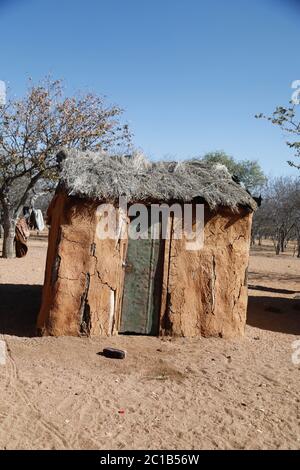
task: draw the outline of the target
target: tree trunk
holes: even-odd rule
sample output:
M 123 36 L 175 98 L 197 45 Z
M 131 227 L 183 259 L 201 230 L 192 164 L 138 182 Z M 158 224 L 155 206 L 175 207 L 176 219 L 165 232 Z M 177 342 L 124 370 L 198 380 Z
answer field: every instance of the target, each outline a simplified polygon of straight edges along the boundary
M 2 257 L 5 258 L 11 258 L 15 257 L 15 246 L 14 248 L 15 231 L 16 221 L 12 218 L 8 210 L 4 208 L 3 221 L 3 225 L 4 235 L 3 244 Z
M 280 250 L 283 254 L 285 251 L 285 240 L 283 234 L 281 234 L 280 237 Z
M 279 255 L 280 253 L 280 243 L 278 242 L 276 246 L 276 255 Z
M 300 238 L 298 238 L 297 243 L 297 258 L 300 258 Z

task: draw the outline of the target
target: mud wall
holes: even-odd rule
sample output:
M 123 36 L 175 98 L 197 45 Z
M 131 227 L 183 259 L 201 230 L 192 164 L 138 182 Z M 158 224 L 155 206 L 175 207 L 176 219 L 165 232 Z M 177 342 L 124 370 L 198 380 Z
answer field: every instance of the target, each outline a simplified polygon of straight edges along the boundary
M 61 191 L 54 197 L 48 212 L 49 220 L 51 224 L 47 259 L 41 309 L 38 318 L 37 327 L 40 334 L 57 336 L 64 335 L 109 335 L 116 332 L 120 314 L 120 310 L 123 279 L 123 269 L 122 264 L 126 254 L 126 243 L 121 240 L 100 240 L 96 234 L 98 219 L 96 214 L 97 204 L 72 197 L 68 197 Z
M 206 206 L 205 213 L 204 246 L 200 251 L 186 251 L 185 240 L 172 240 L 166 244 L 166 249 L 160 329 L 160 335 L 183 336 L 218 336 L 227 338 L 243 335 L 246 322 L 247 300 L 247 273 L 249 254 L 252 214 L 242 209 L 237 215 L 225 209 L 213 214 Z
M 92 202 L 69 196 L 60 191 L 54 198 L 49 209 L 49 222 L 51 226 L 42 302 L 37 325 L 39 332 L 44 335 L 107 336 L 118 332 L 121 315 L 124 274 L 123 264 L 126 258 L 127 241 L 123 240 L 100 240 L 96 233 L 98 218 L 96 214 L 97 204 Z M 242 209 L 237 215 L 225 209 L 213 214 L 206 206 L 205 213 L 204 246 L 200 251 L 188 251 L 184 240 L 177 240 L 170 236 L 165 245 L 162 292 L 159 334 L 173 336 L 218 336 L 227 338 L 243 335 L 246 321 L 247 299 L 247 272 L 249 253 L 252 214 Z M 171 234 L 175 223 L 169 219 L 169 230 Z

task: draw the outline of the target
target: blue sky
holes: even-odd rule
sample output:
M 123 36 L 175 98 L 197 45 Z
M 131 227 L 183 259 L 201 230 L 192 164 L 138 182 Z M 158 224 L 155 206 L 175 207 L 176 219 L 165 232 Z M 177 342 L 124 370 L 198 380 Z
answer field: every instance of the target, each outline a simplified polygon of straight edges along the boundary
M 286 162 L 292 155 L 280 130 L 265 121 L 255 119 L 254 114 L 261 112 L 270 113 L 278 104 L 287 104 L 291 96 L 291 82 L 300 78 L 299 40 L 300 2 L 283 0 L 166 0 L 0 0 L 0 34 L 1 48 L 0 79 L 5 80 L 16 95 L 23 93 L 28 75 L 37 80 L 50 73 L 56 78 L 65 78 L 66 92 L 70 94 L 80 89 L 105 94 L 110 102 L 117 103 L 125 109 L 125 117 L 133 129 L 135 145 L 145 151 L 152 158 L 186 158 L 203 154 L 208 151 L 222 149 L 238 159 L 258 159 L 267 175 L 297 174 L 296 170 L 290 169 Z

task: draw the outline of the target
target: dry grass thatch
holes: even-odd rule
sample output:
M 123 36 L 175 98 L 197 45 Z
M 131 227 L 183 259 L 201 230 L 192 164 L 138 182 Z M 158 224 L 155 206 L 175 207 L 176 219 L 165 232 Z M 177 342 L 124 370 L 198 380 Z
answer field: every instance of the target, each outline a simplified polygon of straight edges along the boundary
M 212 209 L 221 206 L 230 207 L 233 211 L 242 206 L 254 211 L 257 205 L 250 194 L 240 185 L 234 181 L 224 165 L 213 165 L 205 163 L 197 159 L 180 162 L 170 162 L 166 161 L 150 162 L 142 154 L 136 154 L 132 156 L 117 156 L 111 157 L 106 154 L 69 150 L 59 154 L 64 156 L 62 167 L 62 182 L 70 195 L 100 200 L 115 201 L 121 196 L 126 196 L 129 203 L 134 202 L 147 202 L 151 201 L 160 202 L 176 201 L 181 202 L 190 202 L 195 198 L 202 198 Z

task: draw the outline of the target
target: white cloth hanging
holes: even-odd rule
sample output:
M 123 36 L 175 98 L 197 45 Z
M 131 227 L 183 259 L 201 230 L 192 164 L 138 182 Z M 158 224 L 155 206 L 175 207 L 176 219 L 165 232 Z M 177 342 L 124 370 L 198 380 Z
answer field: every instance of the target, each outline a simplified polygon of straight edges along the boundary
M 45 227 L 45 225 L 42 212 L 40 209 L 33 209 L 34 214 L 35 216 L 35 220 L 38 232 L 39 231 L 43 231 Z

